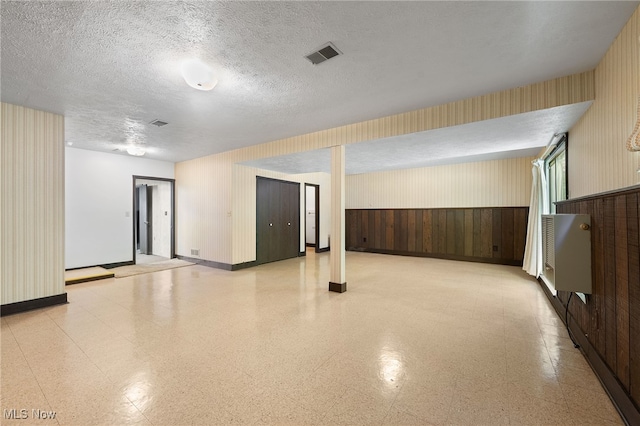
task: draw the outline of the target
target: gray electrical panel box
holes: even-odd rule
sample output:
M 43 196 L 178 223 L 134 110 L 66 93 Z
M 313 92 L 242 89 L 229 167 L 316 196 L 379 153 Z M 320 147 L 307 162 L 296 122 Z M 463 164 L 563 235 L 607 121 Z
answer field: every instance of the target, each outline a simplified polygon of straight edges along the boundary
M 575 214 L 556 214 L 554 215 L 542 215 L 542 242 L 544 266 L 542 276 L 558 291 L 578 292 L 588 294 L 592 294 L 591 242 L 591 221 L 589 215 Z

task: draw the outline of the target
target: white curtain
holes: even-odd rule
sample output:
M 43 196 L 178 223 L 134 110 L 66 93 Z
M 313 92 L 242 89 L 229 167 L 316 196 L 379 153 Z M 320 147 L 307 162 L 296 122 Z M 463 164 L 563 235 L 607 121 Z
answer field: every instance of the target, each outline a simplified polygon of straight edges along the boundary
M 545 163 L 544 159 L 547 155 L 541 156 L 543 157 L 532 162 L 533 166 L 532 171 L 533 178 L 528 223 L 527 236 L 523 264 L 523 268 L 528 274 L 539 277 L 543 269 L 541 215 L 549 213 L 549 204 L 547 180 L 545 173 Z

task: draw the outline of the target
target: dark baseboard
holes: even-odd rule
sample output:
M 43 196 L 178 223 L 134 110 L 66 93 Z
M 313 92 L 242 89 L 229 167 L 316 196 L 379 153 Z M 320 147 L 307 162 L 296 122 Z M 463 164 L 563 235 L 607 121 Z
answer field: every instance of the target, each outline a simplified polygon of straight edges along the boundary
M 62 293 L 62 294 L 29 300 L 6 304 L 0 306 L 0 316 L 6 316 L 20 313 L 36 309 L 38 309 L 56 305 L 68 303 L 67 298 L 67 293 Z
M 316 253 L 321 253 L 330 251 L 330 246 L 323 248 L 316 248 Z
M 600 356 L 584 334 L 579 328 L 572 315 L 569 313 L 569 328 L 577 342 L 580 346 L 580 350 L 596 375 L 621 416 L 627 425 L 640 425 L 640 410 L 636 406 L 617 379 L 615 375 Z M 565 307 L 557 297 L 553 296 L 545 284 L 538 279 L 539 284 L 560 318 L 564 324 Z
M 111 273 L 109 274 L 96 276 L 86 277 L 75 279 L 67 280 L 65 281 L 65 285 L 70 285 L 88 282 L 94 281 L 111 278 L 114 278 L 115 274 Z
M 234 265 L 213 261 L 195 258 L 179 255 L 175 256 L 180 259 L 201 265 L 217 269 L 221 269 L 225 270 L 232 271 Z
M 123 266 L 126 266 L 135 265 L 135 261 L 126 261 L 124 262 L 120 262 L 105 264 L 99 265 L 95 265 L 107 269 L 111 269 Z
M 301 251 L 300 253 L 299 251 L 299 255 L 298 257 L 306 256 L 306 251 Z
M 306 247 L 316 247 L 316 244 L 310 243 L 306 243 Z
M 342 283 L 337 283 L 329 282 L 329 291 L 334 292 L 343 293 L 347 291 L 347 284 L 346 282 Z
M 394 250 L 378 249 L 360 248 L 348 247 L 347 251 L 365 252 L 370 253 L 384 254 L 417 257 L 437 258 L 447 260 L 464 261 L 482 263 L 497 264 L 511 266 L 522 266 L 522 260 L 505 259 L 497 258 L 487 258 L 473 257 L 449 254 L 418 252 L 398 251 Z
M 231 270 L 233 271 L 240 270 L 256 266 L 258 265 L 257 261 L 248 261 L 250 262 L 245 262 L 231 265 Z

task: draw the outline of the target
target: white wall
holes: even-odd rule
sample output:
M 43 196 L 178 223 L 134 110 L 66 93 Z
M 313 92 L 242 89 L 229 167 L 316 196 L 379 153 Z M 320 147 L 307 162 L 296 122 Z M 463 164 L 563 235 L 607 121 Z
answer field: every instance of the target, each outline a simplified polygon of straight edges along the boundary
M 65 233 L 66 239 L 65 248 L 66 260 L 65 265 L 67 269 L 133 260 L 133 175 L 168 178 L 174 178 L 174 163 L 153 160 L 142 158 L 70 148 L 66 148 L 65 156 L 66 160 L 65 179 L 66 197 Z

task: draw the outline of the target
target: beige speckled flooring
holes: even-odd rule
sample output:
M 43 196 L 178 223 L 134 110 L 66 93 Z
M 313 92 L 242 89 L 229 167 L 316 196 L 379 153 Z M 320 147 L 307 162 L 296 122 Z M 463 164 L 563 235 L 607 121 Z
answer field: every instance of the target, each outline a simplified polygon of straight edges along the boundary
M 110 279 L 67 287 L 69 304 L 1 318 L 2 356 L 1 409 L 28 409 L 28 419 L 2 424 L 143 424 L 166 425 L 207 424 L 289 424 L 554 425 L 619 424 L 623 423 L 581 354 L 573 347 L 561 323 L 535 281 L 515 267 L 347 252 L 347 293 L 328 293 L 328 253 L 317 255 L 310 252 L 308 256 L 234 272 L 212 269 L 198 265 L 120 279 Z M 33 408 L 57 412 L 54 420 L 34 420 Z

